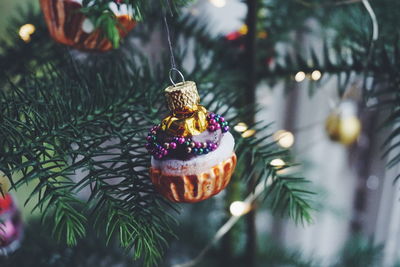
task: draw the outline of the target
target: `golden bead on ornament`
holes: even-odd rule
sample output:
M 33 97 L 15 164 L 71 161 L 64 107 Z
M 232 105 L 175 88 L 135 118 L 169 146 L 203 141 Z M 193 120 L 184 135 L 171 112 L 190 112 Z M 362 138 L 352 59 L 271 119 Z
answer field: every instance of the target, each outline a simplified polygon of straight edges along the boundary
M 327 133 L 331 140 L 338 142 L 344 145 L 351 145 L 357 140 L 360 135 L 361 131 L 361 124 L 360 120 L 357 116 L 357 111 L 356 104 L 351 101 L 344 101 L 334 110 L 330 113 L 326 120 L 326 129 Z

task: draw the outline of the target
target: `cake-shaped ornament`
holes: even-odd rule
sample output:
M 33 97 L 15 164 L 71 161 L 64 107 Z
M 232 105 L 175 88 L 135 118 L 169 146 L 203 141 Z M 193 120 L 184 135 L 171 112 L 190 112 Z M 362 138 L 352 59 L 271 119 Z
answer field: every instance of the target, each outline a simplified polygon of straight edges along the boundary
M 163 119 L 160 125 L 153 126 L 148 135 L 146 147 L 152 155 L 150 171 L 150 177 L 157 190 L 166 198 L 174 202 L 198 202 L 209 198 L 223 190 L 228 184 L 235 168 L 237 159 L 234 150 L 234 138 L 229 132 L 228 122 L 222 116 L 208 111 L 199 104 L 200 100 L 195 83 L 191 81 L 186 81 L 164 89 L 170 115 Z
M 0 256 L 6 256 L 13 252 L 20 247 L 21 242 L 23 234 L 23 225 L 20 213 L 18 209 L 12 196 L 8 193 L 6 194 L 0 194 Z
M 96 28 L 93 22 L 82 13 L 79 11 L 82 7 L 82 0 L 40 0 L 41 7 L 44 15 L 45 20 L 51 36 L 55 41 L 75 48 L 80 50 L 105 52 L 104 51 L 112 50 L 113 46 L 101 28 Z M 113 39 L 117 38 L 119 40 L 125 37 L 129 31 L 133 29 L 136 23 L 130 15 L 128 6 L 124 4 L 118 5 L 112 1 L 110 1 L 110 8 L 114 13 L 117 18 L 117 26 L 118 30 L 113 34 L 118 34 L 118 36 L 113 36 Z

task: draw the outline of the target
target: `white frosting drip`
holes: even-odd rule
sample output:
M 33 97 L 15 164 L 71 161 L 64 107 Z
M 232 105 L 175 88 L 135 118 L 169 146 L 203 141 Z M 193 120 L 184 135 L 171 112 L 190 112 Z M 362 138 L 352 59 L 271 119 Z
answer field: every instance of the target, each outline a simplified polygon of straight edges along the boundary
M 201 173 L 207 171 L 214 166 L 226 160 L 231 157 L 234 150 L 234 139 L 230 132 L 226 132 L 223 136 L 220 144 L 216 150 L 204 155 L 197 156 L 189 160 L 178 160 L 174 159 L 166 160 L 157 160 L 152 157 L 151 162 L 152 167 L 162 170 L 163 174 L 170 175 L 175 175 L 179 176 L 184 175 L 192 175 Z
M 84 32 L 89 34 L 93 32 L 95 28 L 94 24 L 93 24 L 89 18 L 85 18 L 82 24 L 82 29 Z
M 114 14 L 118 16 L 123 15 L 128 15 L 133 16 L 133 9 L 129 6 L 125 4 L 123 4 L 119 5 L 119 9 L 118 6 L 115 2 L 111 1 L 110 1 L 109 5 L 110 9 L 114 12 Z M 82 0 L 70 0 L 70 1 L 80 3 L 78 4 L 82 4 Z M 93 4 L 93 2 L 92 1 L 89 5 Z

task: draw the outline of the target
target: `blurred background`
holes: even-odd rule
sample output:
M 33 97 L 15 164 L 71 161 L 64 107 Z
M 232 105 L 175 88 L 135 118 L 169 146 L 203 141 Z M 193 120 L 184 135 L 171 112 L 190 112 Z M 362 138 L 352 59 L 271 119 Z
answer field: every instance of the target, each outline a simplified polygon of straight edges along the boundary
M 315 201 L 318 210 L 313 213 L 313 222 L 309 225 L 296 225 L 291 221 L 271 214 L 261 201 L 257 205 L 255 218 L 257 233 L 256 266 L 394 266 L 399 258 L 400 226 L 399 191 L 394 179 L 400 171 L 399 166 L 386 169 L 387 158 L 382 158 L 382 141 L 388 133 L 376 130 L 385 115 L 374 110 L 356 114 L 363 128 L 354 145 L 346 145 L 331 140 L 326 130 L 327 118 L 344 99 L 338 95 L 338 88 L 342 81 L 340 75 L 332 75 L 321 69 L 300 70 L 284 78 L 274 78 L 274 84 L 267 81 L 259 83 L 256 89 L 256 101 L 260 108 L 255 121 L 275 122 L 270 129 L 276 136 L 284 133 L 283 147 L 291 147 L 296 161 L 302 164 L 302 175 L 312 181 L 318 196 Z M 184 205 L 178 219 L 180 223 L 176 230 L 177 240 L 172 241 L 162 265 L 171 266 L 192 260 L 206 247 L 227 217 L 227 213 L 221 212 L 226 208 L 225 191 L 210 201 L 193 205 Z M 229 39 L 236 33 L 247 35 L 246 16 L 248 7 L 244 2 L 233 0 L 196 0 L 182 12 L 205 22 L 209 34 Z M 229 262 L 224 255 L 241 255 L 247 248 L 245 218 L 241 218 L 229 233 L 212 247 L 195 266 L 252 266 L 242 262 Z M 294 46 L 288 47 L 284 42 L 276 44 L 276 54 L 265 59 L 272 65 L 277 63 L 280 51 L 294 53 L 311 46 L 317 51 L 323 51 L 325 35 L 330 35 L 316 18 L 305 19 L 306 30 L 292 30 L 287 38 Z M 3 35 L 10 19 L 18 16 L 18 8 L 29 3 L 38 8 L 38 1 L 26 0 L 0 0 L 0 35 Z M 364 78 L 359 74 L 353 73 L 345 89 L 347 94 L 356 94 Z M 359 26 L 369 34 L 372 27 L 367 13 L 363 11 L 364 19 Z M 163 45 L 162 38 L 156 39 L 147 49 L 153 53 Z M 32 205 L 22 208 L 25 220 L 35 216 L 30 213 Z M 27 193 L 20 189 L 16 194 L 19 203 L 23 203 Z M 188 68 L 194 64 L 188 57 L 183 64 Z M 291 14 L 287 14 L 282 21 L 291 20 Z M 357 96 L 352 107 L 358 109 Z M 274 30 L 264 32 L 266 39 Z M 265 8 L 265 18 L 272 12 Z M 362 11 L 361 0 L 357 2 L 358 8 Z M 126 266 L 114 265 L 110 259 L 107 266 Z M 337 13 L 344 12 L 341 8 L 337 7 Z M 324 57 L 323 53 L 317 53 L 317 57 Z M 233 200 L 242 201 L 244 196 Z M 265 46 L 266 54 L 270 48 Z M 239 127 L 236 131 L 243 132 Z

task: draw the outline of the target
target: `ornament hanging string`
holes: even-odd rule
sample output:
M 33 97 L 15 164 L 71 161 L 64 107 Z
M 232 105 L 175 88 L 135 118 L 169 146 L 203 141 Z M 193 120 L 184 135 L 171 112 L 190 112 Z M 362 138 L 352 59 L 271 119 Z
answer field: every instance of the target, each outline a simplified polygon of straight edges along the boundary
M 374 47 L 374 42 L 378 39 L 379 33 L 378 23 L 376 15 L 373 9 L 368 0 L 362 0 L 362 3 L 367 11 L 371 19 L 372 25 L 372 36 L 368 51 L 367 57 L 364 68 L 364 85 L 363 87 L 365 91 L 366 89 L 366 83 L 368 68 L 369 63 L 370 63 Z M 367 97 L 364 91 L 363 98 Z
M 362 0 L 362 2 L 368 13 L 371 19 L 373 28 L 372 35 L 372 43 L 376 41 L 378 39 L 379 31 L 377 19 L 376 15 L 371 6 L 368 0 Z
M 177 72 L 181 78 L 183 83 L 184 81 L 185 83 L 185 79 L 181 71 L 179 71 L 176 65 L 171 38 L 170 33 L 169 26 L 167 20 L 167 19 L 165 12 L 163 17 L 166 31 L 167 38 L 170 54 L 171 68 L 169 72 L 169 78 L 171 82 L 175 87 L 176 85 L 176 84 L 173 79 L 173 72 Z M 165 0 L 167 6 L 171 15 L 171 17 L 173 17 L 173 13 L 170 5 L 169 0 Z

